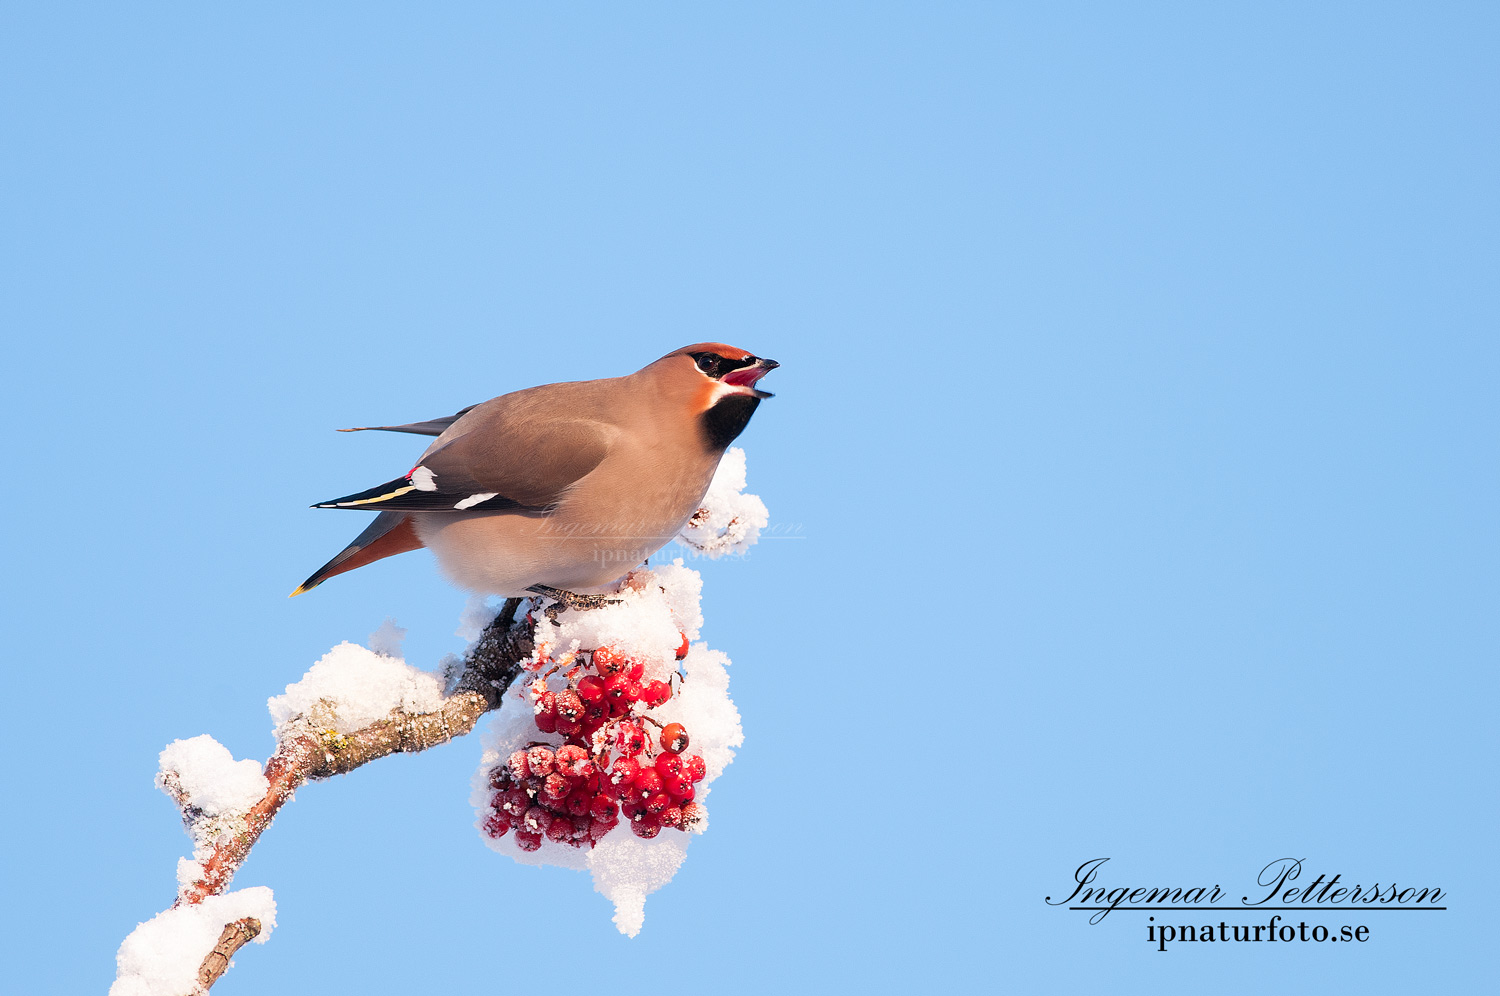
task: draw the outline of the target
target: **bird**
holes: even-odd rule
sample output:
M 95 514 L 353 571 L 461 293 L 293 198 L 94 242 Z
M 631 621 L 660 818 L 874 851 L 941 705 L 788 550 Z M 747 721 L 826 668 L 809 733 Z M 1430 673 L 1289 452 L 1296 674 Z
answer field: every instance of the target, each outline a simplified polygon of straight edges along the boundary
M 442 418 L 398 425 L 364 426 L 340 431 L 391 431 L 437 437 L 406 474 L 367 490 L 318 503 L 311 507 L 377 511 L 375 519 L 348 545 L 293 591 L 293 598 L 336 576 L 391 556 L 425 547 L 431 551 L 446 579 L 471 592 L 509 597 L 547 596 L 559 605 L 584 608 L 608 603 L 601 592 L 670 541 L 698 509 L 725 450 L 739 436 L 762 401 L 773 396 L 755 385 L 780 363 L 723 343 L 708 342 L 685 346 L 624 377 L 543 385 L 504 394 Z

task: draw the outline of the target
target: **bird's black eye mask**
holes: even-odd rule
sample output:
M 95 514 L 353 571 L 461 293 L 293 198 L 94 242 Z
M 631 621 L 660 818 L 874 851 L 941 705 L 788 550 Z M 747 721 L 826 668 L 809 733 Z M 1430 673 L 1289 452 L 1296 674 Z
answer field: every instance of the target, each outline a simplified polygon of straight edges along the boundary
M 700 352 L 689 354 L 694 359 L 698 369 L 711 378 L 717 379 L 734 370 L 753 365 L 758 362 L 758 358 L 754 356 L 748 356 L 742 359 L 730 359 L 711 352 Z

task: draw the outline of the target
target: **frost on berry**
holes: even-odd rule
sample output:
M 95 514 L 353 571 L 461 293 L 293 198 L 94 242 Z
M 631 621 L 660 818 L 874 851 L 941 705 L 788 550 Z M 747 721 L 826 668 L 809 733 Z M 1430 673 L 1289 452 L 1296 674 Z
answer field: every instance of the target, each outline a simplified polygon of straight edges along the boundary
M 559 720 L 575 721 L 580 719 L 583 714 L 583 702 L 577 691 L 570 689 L 565 689 L 556 693 L 555 706 Z
M 549 748 L 542 745 L 531 747 L 527 754 L 527 758 L 529 770 L 529 774 L 543 778 L 552 773 L 555 761 L 555 753 Z
M 621 756 L 616 759 L 610 773 L 610 783 L 617 787 L 629 786 L 641 769 L 639 762 L 632 756 Z
M 647 739 L 643 728 L 640 723 L 632 721 L 625 721 L 618 724 L 615 741 L 615 748 L 623 757 L 632 758 L 641 754 L 646 748 Z
M 742 740 L 738 714 L 728 696 L 728 658 L 700 643 L 699 576 L 679 563 L 631 572 L 632 585 L 611 596 L 621 601 L 605 608 L 559 613 L 557 626 L 533 612 L 546 635 L 531 668 L 489 720 L 484 759 L 475 775 L 476 827 L 486 845 L 523 863 L 589 869 L 597 889 L 616 905 L 615 920 L 622 932 L 633 935 L 642 927 L 645 897 L 668 882 L 684 858 L 691 835 L 706 828 L 704 799 Z
M 543 779 L 542 789 L 548 801 L 554 802 L 565 798 L 570 794 L 571 787 L 565 775 L 555 772 Z
M 625 659 L 610 646 L 603 646 L 596 649 L 591 657 L 593 665 L 599 675 L 606 677 L 621 673 L 626 667 Z
M 552 823 L 552 815 L 540 806 L 534 805 L 527 809 L 521 819 L 520 823 L 523 830 L 529 833 L 541 833 Z

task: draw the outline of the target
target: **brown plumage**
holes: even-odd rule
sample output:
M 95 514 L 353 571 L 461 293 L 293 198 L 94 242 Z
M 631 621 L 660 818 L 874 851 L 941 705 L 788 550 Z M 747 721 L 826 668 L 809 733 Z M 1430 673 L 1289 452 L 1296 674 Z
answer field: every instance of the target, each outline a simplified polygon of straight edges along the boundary
M 739 435 L 765 394 L 754 384 L 777 363 L 721 343 L 700 343 L 677 350 L 633 374 L 620 378 L 544 385 L 496 397 L 448 419 L 383 428 L 439 435 L 408 474 L 375 488 L 316 506 L 366 509 L 382 513 L 353 543 L 294 591 L 298 595 L 337 574 L 422 545 L 432 550 L 447 577 L 469 590 L 511 596 L 524 594 L 538 586 L 576 592 L 605 587 L 668 542 L 698 507 L 726 447 Z

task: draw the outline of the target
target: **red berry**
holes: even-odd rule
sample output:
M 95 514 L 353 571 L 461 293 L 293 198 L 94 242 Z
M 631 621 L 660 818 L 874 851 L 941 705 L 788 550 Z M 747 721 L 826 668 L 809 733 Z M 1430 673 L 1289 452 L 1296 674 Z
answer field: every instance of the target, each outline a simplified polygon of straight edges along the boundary
M 549 691 L 542 694 L 536 701 L 534 708 L 534 716 L 537 727 L 543 732 L 555 732 L 557 725 L 556 700 L 555 693 Z
M 676 652 L 676 659 L 680 661 L 686 658 L 690 649 L 690 644 L 686 633 L 681 633 L 681 642 Z
M 522 851 L 533 852 L 539 849 L 541 845 L 541 835 L 537 833 L 526 832 L 518 829 L 514 836 L 515 841 L 517 845 Z
M 684 824 L 684 829 L 691 828 L 700 822 L 704 818 L 706 814 L 701 804 L 695 803 L 688 803 L 681 807 L 682 809 Z
M 634 820 L 641 816 L 644 812 L 644 806 L 640 799 L 632 796 L 621 799 L 620 808 L 620 814 L 628 820 Z
M 613 765 L 609 780 L 611 784 L 617 787 L 628 786 L 640 772 L 641 766 L 634 757 L 623 756 L 616 759 Z
M 620 723 L 616 736 L 616 747 L 624 757 L 633 757 L 642 753 L 646 747 L 646 735 L 640 724 L 633 722 Z
M 582 729 L 582 723 L 580 719 L 566 719 L 559 714 L 555 724 L 555 732 L 570 737 L 579 733 Z
M 682 812 L 680 808 L 676 806 L 672 806 L 665 809 L 660 813 L 659 818 L 661 826 L 665 828 L 682 829 L 684 825 Z
M 555 767 L 555 756 L 552 749 L 544 745 L 537 745 L 527 750 L 527 763 L 530 774 L 539 778 L 544 778 L 553 772 Z
M 637 682 L 641 682 L 644 672 L 644 666 L 642 662 L 631 659 L 628 664 L 627 675 L 631 681 Z
M 669 807 L 672 803 L 671 799 L 665 792 L 659 792 L 645 801 L 645 810 L 648 815 L 658 815 Z
M 679 754 L 686 749 L 689 743 L 689 738 L 684 726 L 679 723 L 670 723 L 663 728 L 660 735 L 660 742 L 663 749 L 675 754 Z
M 593 663 L 599 674 L 606 677 L 620 673 L 626 666 L 624 660 L 609 646 L 596 649 L 593 654 Z
M 565 775 L 555 772 L 546 777 L 543 784 L 543 794 L 550 800 L 560 800 L 565 798 L 571 790 L 570 782 Z
M 497 839 L 503 836 L 511 829 L 512 823 L 504 814 L 494 813 L 487 818 L 483 825 L 484 832 L 493 839 Z
M 632 831 L 635 835 L 644 839 L 651 839 L 658 835 L 660 831 L 660 825 L 657 823 L 647 822 L 643 820 L 633 820 L 630 825 Z
M 589 831 L 589 839 L 594 842 L 601 840 L 608 832 L 618 825 L 618 820 L 603 820 L 595 819 L 591 821 Z
M 570 779 L 575 785 L 583 788 L 591 793 L 597 790 L 599 782 L 599 770 L 593 761 L 586 757 L 572 763 L 568 766 L 567 773 Z
M 706 775 L 706 765 L 701 755 L 692 755 L 686 761 L 684 767 L 690 778 L 693 782 L 701 781 Z
M 575 817 L 589 814 L 593 797 L 587 792 L 583 790 L 575 790 L 566 797 L 565 804 L 566 812 Z
M 678 755 L 668 752 L 664 752 L 656 757 L 654 766 L 664 780 L 682 776 L 685 768 L 682 758 Z
M 644 686 L 642 699 L 649 708 L 656 708 L 668 701 L 671 697 L 671 687 L 666 681 L 654 680 Z
M 543 833 L 552 821 L 552 815 L 540 806 L 534 805 L 527 809 L 520 822 L 523 830 L 528 833 Z
M 529 753 L 525 750 L 517 750 L 510 755 L 507 763 L 508 769 L 514 780 L 519 781 L 524 780 L 530 773 L 527 758 Z
M 695 797 L 695 792 L 692 782 L 685 778 L 678 777 L 665 780 L 664 788 L 672 797 L 680 803 L 692 802 Z
M 631 793 L 635 798 L 646 799 L 661 792 L 663 788 L 663 780 L 657 771 L 653 768 L 645 768 L 636 777 L 631 784 Z
M 560 723 L 565 720 L 576 721 L 583 717 L 583 702 L 577 691 L 569 688 L 555 693 L 555 706 Z
M 556 842 L 562 842 L 571 838 L 573 828 L 570 820 L 561 817 L 553 819 L 545 831 L 547 838 Z
M 595 819 L 606 820 L 614 819 L 619 811 L 619 806 L 616 800 L 605 794 L 600 793 L 592 797 L 590 804 L 590 813 Z
M 575 762 L 588 759 L 588 751 L 578 745 L 564 745 L 555 752 L 554 759 L 557 770 L 567 772 Z
M 597 676 L 589 675 L 580 680 L 577 690 L 580 699 L 586 704 L 592 704 L 602 702 L 605 691 L 605 683 L 603 679 Z
M 519 789 L 513 789 L 506 792 L 498 807 L 514 818 L 520 818 L 532 805 L 531 797 L 523 790 Z

